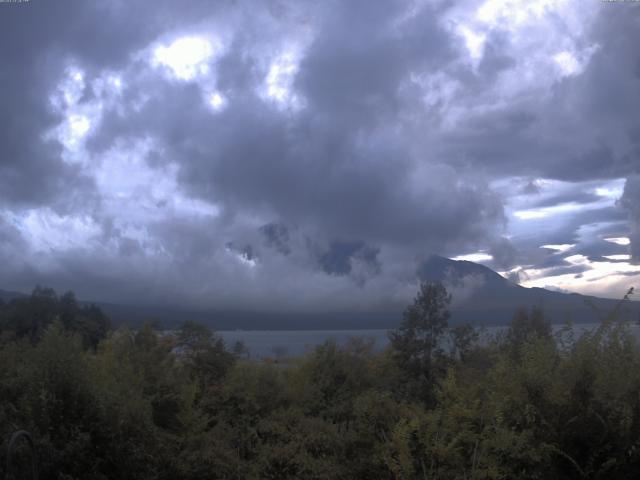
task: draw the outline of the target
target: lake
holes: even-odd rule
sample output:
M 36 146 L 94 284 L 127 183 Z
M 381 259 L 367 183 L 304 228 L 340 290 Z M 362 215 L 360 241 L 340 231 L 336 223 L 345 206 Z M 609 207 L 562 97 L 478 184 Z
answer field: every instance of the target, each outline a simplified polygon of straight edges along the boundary
M 236 341 L 241 341 L 248 348 L 251 358 L 278 357 L 290 357 L 301 356 L 328 340 L 333 339 L 340 345 L 346 344 L 350 338 L 357 337 L 374 339 L 376 350 L 382 350 L 389 344 L 388 335 L 389 330 L 383 329 L 372 329 L 368 330 L 317 330 L 247 331 L 240 330 L 230 331 L 218 331 L 230 349 Z M 596 327 L 598 324 L 577 324 L 572 327 L 577 336 Z M 481 335 L 485 338 L 507 328 L 505 327 L 485 327 L 481 330 Z M 640 327 L 632 324 L 631 328 L 636 337 L 640 337 Z M 554 332 L 561 329 L 564 325 L 553 325 Z
M 332 339 L 341 345 L 346 344 L 350 338 L 357 337 L 374 339 L 376 349 L 383 349 L 388 343 L 387 330 L 382 329 L 378 330 L 323 330 L 255 331 L 218 331 L 217 334 L 221 335 L 229 349 L 239 340 L 247 347 L 251 356 L 260 358 L 267 357 L 282 357 L 301 356 L 326 341 Z

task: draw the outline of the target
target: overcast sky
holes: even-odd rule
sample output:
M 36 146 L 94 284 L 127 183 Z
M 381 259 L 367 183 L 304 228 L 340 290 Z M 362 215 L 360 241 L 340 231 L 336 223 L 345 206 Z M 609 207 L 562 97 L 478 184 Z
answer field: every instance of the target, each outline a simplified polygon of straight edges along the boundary
M 376 309 L 405 304 L 415 293 L 419 265 L 432 253 L 479 261 L 522 284 L 618 297 L 640 280 L 640 2 L 582 0 L 350 1 L 33 0 L 0 5 L 0 289 L 29 291 L 37 282 L 96 300 L 209 307 L 298 311 Z

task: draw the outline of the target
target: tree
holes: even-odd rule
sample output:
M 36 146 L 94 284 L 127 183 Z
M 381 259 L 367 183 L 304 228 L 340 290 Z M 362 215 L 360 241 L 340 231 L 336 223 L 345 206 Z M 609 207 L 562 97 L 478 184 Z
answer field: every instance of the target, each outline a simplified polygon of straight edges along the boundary
M 540 339 L 550 340 L 552 336 L 551 324 L 547 321 L 541 308 L 533 306 L 530 312 L 521 307 L 515 314 L 507 331 L 506 336 L 507 346 L 512 352 L 512 354 L 517 356 L 519 351 L 524 344 Z
M 18 338 L 27 338 L 35 345 L 46 328 L 56 321 L 60 321 L 66 331 L 79 333 L 85 347 L 96 348 L 99 342 L 105 338 L 110 327 L 109 318 L 95 305 L 80 305 L 72 292 L 68 292 L 58 297 L 53 289 L 37 286 L 30 297 L 14 299 L 3 308 L 0 317 L 0 330 L 4 330 L 8 336 Z
M 223 339 L 217 335 L 209 328 L 196 322 L 185 321 L 177 334 L 176 344 L 187 367 L 199 382 L 202 394 L 212 386 L 220 382 L 235 362 L 235 356 L 227 350 Z
M 423 282 L 412 305 L 408 306 L 403 315 L 403 319 L 399 328 L 391 332 L 389 336 L 394 356 L 400 367 L 410 378 L 418 381 L 418 393 L 425 401 L 429 401 L 432 393 L 437 365 L 442 358 L 442 339 L 447 330 L 450 313 L 448 309 L 452 298 L 441 283 Z
M 33 291 L 30 297 L 14 299 L 4 308 L 4 313 L 2 321 L 2 330 L 6 331 L 16 338 L 25 338 L 35 345 L 45 329 L 56 320 L 58 312 L 58 297 L 52 289 L 37 286 Z
M 478 333 L 471 324 L 466 323 L 466 324 L 457 325 L 451 329 L 450 334 L 452 346 L 452 352 L 454 357 L 458 357 L 460 361 L 464 362 L 470 351 L 478 341 L 479 337 Z

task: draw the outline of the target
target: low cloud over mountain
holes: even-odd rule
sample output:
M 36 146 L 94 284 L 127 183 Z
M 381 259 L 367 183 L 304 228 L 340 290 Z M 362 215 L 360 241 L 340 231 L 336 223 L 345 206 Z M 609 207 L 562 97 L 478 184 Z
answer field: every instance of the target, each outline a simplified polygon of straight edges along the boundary
M 0 101 L 3 106 L 0 134 L 0 286 L 24 291 L 39 283 L 76 291 L 80 297 L 106 301 L 170 304 L 194 308 L 247 308 L 269 312 L 390 311 L 406 304 L 416 290 L 421 265 L 434 253 L 452 257 L 470 255 L 529 286 L 546 286 L 617 297 L 638 279 L 640 197 L 638 193 L 640 142 L 639 5 L 628 2 L 471 1 L 311 2 L 114 1 L 103 4 L 73 0 L 0 4 Z M 468 278 L 461 288 L 469 290 L 475 280 Z

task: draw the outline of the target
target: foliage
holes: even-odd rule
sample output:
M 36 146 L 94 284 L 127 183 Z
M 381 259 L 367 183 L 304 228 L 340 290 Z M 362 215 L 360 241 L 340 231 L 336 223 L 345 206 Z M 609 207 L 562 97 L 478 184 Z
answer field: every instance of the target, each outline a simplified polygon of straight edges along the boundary
M 200 325 L 188 322 L 176 333 L 161 332 L 147 325 L 136 331 L 121 329 L 107 332 L 94 344 L 85 309 L 72 296 L 41 289 L 30 298 L 0 306 L 3 333 L 0 342 L 0 449 L 4 449 L 10 433 L 21 428 L 31 432 L 35 438 L 42 479 L 525 479 L 630 479 L 640 471 L 640 348 L 629 326 L 610 316 L 596 329 L 576 336 L 568 325 L 555 337 L 541 310 L 519 311 L 503 336 L 483 342 L 471 326 L 447 327 L 448 294 L 438 285 L 423 286 L 387 350 L 378 352 L 370 342 L 357 339 L 344 346 L 329 341 L 302 358 L 277 363 L 248 359 L 241 348 L 231 353 L 220 337 Z
M 94 348 L 105 338 L 110 327 L 109 320 L 97 306 L 91 304 L 80 305 L 72 292 L 68 292 L 58 297 L 53 289 L 38 286 L 33 291 L 30 297 L 15 299 L 4 305 L 0 304 L 0 338 L 28 339 L 31 343 L 35 343 L 39 340 L 46 328 L 56 321 L 60 322 L 65 329 L 77 333 L 85 345 Z
M 444 352 L 442 346 L 442 340 L 446 333 L 450 315 L 448 307 L 452 299 L 442 284 L 425 282 L 421 284 L 418 294 L 411 305 L 406 308 L 400 328 L 389 333 L 390 342 L 395 359 L 401 369 L 406 375 L 405 383 L 409 394 L 421 399 L 428 405 L 433 401 L 433 390 L 438 377 L 442 374 Z

